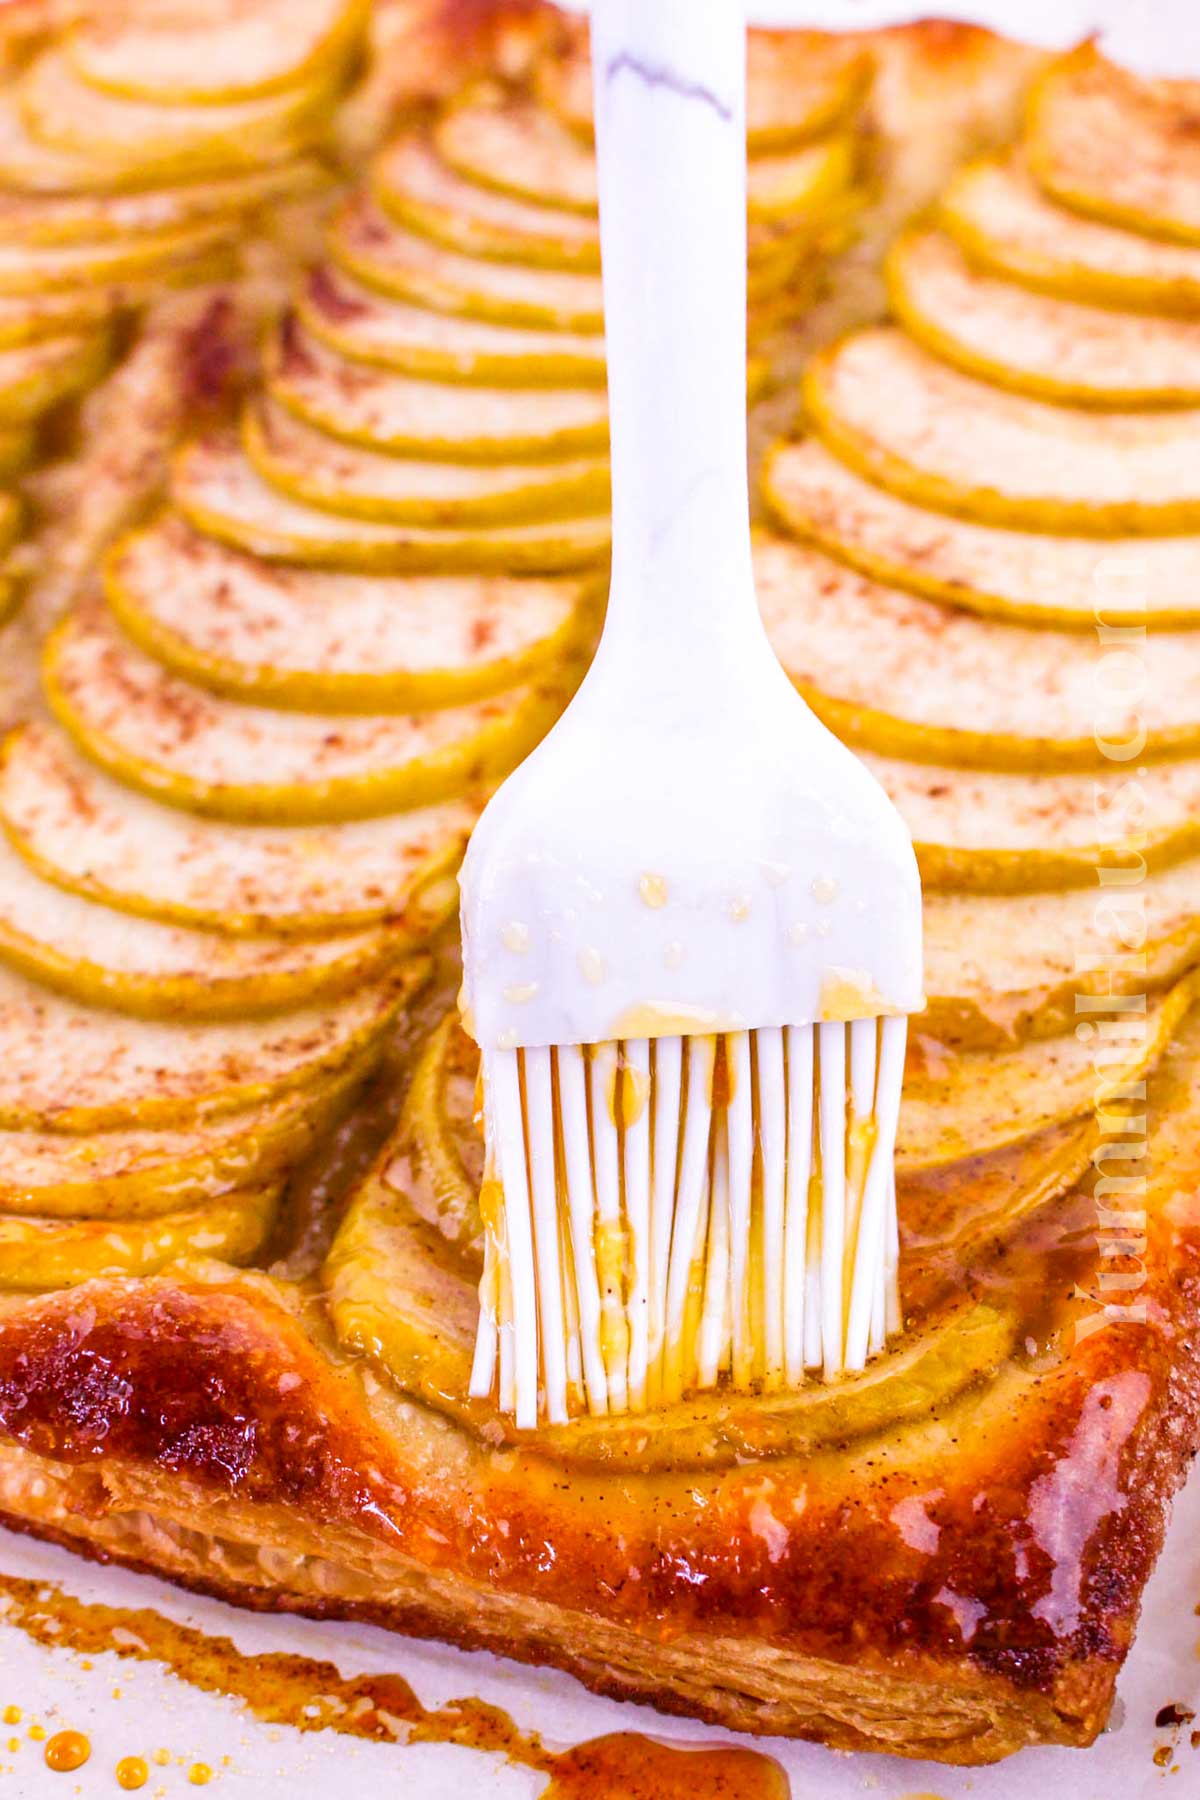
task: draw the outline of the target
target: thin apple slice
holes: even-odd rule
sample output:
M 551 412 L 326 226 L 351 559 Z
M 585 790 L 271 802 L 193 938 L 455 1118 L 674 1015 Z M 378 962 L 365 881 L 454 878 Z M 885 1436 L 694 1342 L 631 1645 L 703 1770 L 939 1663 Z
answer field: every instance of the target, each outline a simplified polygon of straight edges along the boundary
M 227 246 L 230 224 L 218 216 L 167 229 L 66 244 L 38 244 L 0 243 L 0 294 L 42 297 L 47 290 L 144 282 Z
M 1076 300 L 1155 313 L 1197 314 L 1200 310 L 1200 247 L 1173 244 L 1065 212 L 1036 184 L 1019 155 L 970 163 L 947 187 L 938 209 L 938 222 L 957 240 L 972 261 L 1023 286 Z
M 1183 409 L 1164 414 L 1102 414 L 1050 404 L 987 386 L 940 362 L 895 328 L 873 327 L 852 334 L 812 360 L 805 378 L 803 397 L 815 428 L 835 452 L 868 478 L 918 504 L 994 525 L 1103 536 L 1200 530 L 1200 409 Z
M 109 357 L 108 335 L 102 331 L 43 337 L 29 343 L 0 349 L 0 424 L 9 425 L 31 422 L 54 405 L 94 384 L 103 373 Z
M 362 283 L 392 297 L 436 310 L 499 323 L 580 332 L 599 332 L 603 326 L 603 299 L 599 273 L 489 261 L 454 251 L 393 221 L 366 194 L 358 194 L 343 204 L 331 223 L 326 242 L 333 262 Z
M 1005 1048 L 1029 1036 L 1044 1037 L 1071 1030 L 1087 1010 L 1079 996 L 1161 991 L 1200 962 L 1200 859 L 1192 858 L 1146 874 L 1134 856 L 1124 871 L 1095 869 L 1090 886 L 1027 894 L 991 895 L 927 892 L 924 907 L 925 977 L 928 1000 L 919 1029 L 950 1044 L 972 1048 Z
M 400 224 L 464 255 L 535 266 L 597 272 L 601 269 L 597 221 L 585 214 L 552 208 L 469 181 L 447 165 L 435 151 L 426 132 L 414 131 L 396 136 L 376 157 L 369 176 L 371 190 L 382 209 Z
M 1124 71 L 1087 47 L 1050 69 L 1035 86 L 1028 108 L 1025 141 L 1029 163 L 1040 184 L 1058 201 L 1076 211 L 1143 233 L 1200 247 L 1200 80 L 1147 80 Z
M 88 1008 L 0 967 L 0 1128 L 85 1134 L 134 1126 L 180 1125 L 258 1105 L 355 1067 L 365 1070 L 402 1004 L 428 976 L 427 965 L 418 959 L 384 982 L 361 988 L 342 1000 L 263 1019 L 213 1024 L 167 1024 L 128 1018 L 113 1011 Z
M 899 321 L 925 348 L 971 376 L 1042 399 L 1082 406 L 1122 408 L 1196 405 L 1200 400 L 1200 319 L 1162 318 L 1149 330 L 1144 316 L 1023 290 L 1005 279 L 974 269 L 953 239 L 941 231 L 916 229 L 905 233 L 891 249 L 886 263 L 889 299 Z
M 0 758 L 0 823 L 23 857 L 47 880 L 128 913 L 234 934 L 345 931 L 395 919 L 416 935 L 425 916 L 422 901 L 452 878 L 481 801 L 468 797 L 376 819 L 321 826 L 233 825 L 178 812 L 113 781 L 75 750 L 65 733 L 39 721 L 11 735 Z
M 993 769 L 1042 769 L 1113 765 L 1113 761 L 1200 751 L 1200 632 L 1162 631 L 1116 653 L 1093 635 L 995 620 L 878 583 L 794 539 L 760 533 L 755 542 L 755 569 L 760 609 L 775 651 L 795 683 L 822 718 L 848 740 L 885 754 Z M 1132 693 L 1130 657 L 1138 683 Z
M 914 838 L 926 888 L 990 894 L 1020 894 L 1035 890 L 1096 885 L 1099 871 L 1141 873 L 1142 859 L 1153 869 L 1163 868 L 1200 852 L 1200 758 L 1145 765 L 1142 773 L 1123 767 L 1111 773 L 1072 771 L 1064 773 L 982 771 L 885 757 L 864 751 L 863 758 L 901 810 Z
M 419 380 L 346 359 L 324 347 L 286 320 L 268 363 L 268 388 L 274 396 L 308 423 L 335 436 L 376 449 L 449 460 L 492 461 L 556 458 L 608 448 L 607 395 L 597 387 L 515 390 Z
M 445 530 L 481 525 L 501 527 L 519 522 L 602 514 L 610 504 L 610 484 L 608 458 L 595 456 L 553 462 L 484 464 L 401 457 L 331 438 L 265 396 L 247 405 L 242 415 L 241 442 L 247 458 L 261 478 L 288 498 L 322 510 L 388 524 L 407 524 Z
M 120 540 L 105 560 L 105 587 L 111 605 L 127 635 L 167 667 L 217 692 L 298 709 L 362 712 L 457 705 L 501 692 L 554 665 L 581 636 L 581 610 L 588 587 L 577 581 L 524 581 L 495 577 L 366 577 L 267 564 L 196 535 L 182 520 L 169 514 Z
M 348 359 L 428 380 L 496 387 L 604 387 L 607 378 L 603 337 L 502 325 L 410 305 L 363 286 L 329 264 L 318 263 L 301 282 L 295 297 L 296 313 L 305 331 L 302 342 L 311 341 Z
M 766 456 L 762 479 L 765 502 L 780 525 L 877 581 L 904 588 L 950 605 L 1031 625 L 1044 624 L 1094 630 L 1099 626 L 1189 626 L 1200 622 L 1200 536 L 1096 539 L 1000 528 L 933 513 L 870 482 L 835 457 L 817 437 L 778 443 Z
M 80 1220 L 142 1220 L 199 1207 L 225 1195 L 279 1179 L 304 1159 L 340 1116 L 363 1078 L 354 1070 L 261 1105 L 211 1118 L 191 1127 L 131 1128 L 81 1135 L 50 1131 L 5 1131 L 0 1134 L 0 1212 L 43 1219 Z
M 241 1018 L 310 1005 L 345 993 L 380 974 L 414 946 L 401 930 L 381 927 L 327 937 L 273 936 L 239 937 L 130 916 L 44 881 L 5 839 L 0 839 L 0 959 L 27 976 L 87 1005 L 106 1006 L 143 1018 L 180 1021 Z
M 844 35 L 812 31 L 751 29 L 747 38 L 747 141 L 750 155 L 792 147 L 818 136 L 845 119 L 862 99 L 871 74 L 871 57 L 860 41 Z M 591 63 L 586 23 L 563 19 L 560 29 L 565 41 L 543 54 L 534 68 L 534 86 L 539 98 L 577 135 L 590 142 L 594 129 Z
M 67 34 L 63 48 L 74 71 L 83 81 L 105 93 L 170 106 L 225 104 L 287 89 L 311 80 L 349 56 L 366 30 L 369 9 L 364 0 L 260 0 L 249 6 L 242 0 L 219 0 L 219 4 L 173 10 L 149 5 L 123 9 L 112 18 L 101 11 L 82 18 Z
M 191 1210 L 167 1213 L 151 1219 L 65 1221 L 30 1217 L 0 1217 L 0 1290 L 35 1292 L 75 1286 L 90 1280 L 123 1276 L 146 1277 L 186 1255 L 206 1255 L 234 1264 L 248 1262 L 265 1239 L 273 1223 L 280 1192 L 277 1184 L 243 1193 L 231 1193 Z
M 48 698 L 58 717 L 93 761 L 133 786 L 187 810 L 243 823 L 298 824 L 368 817 L 452 798 L 507 772 L 536 744 L 559 711 L 565 697 L 557 679 L 466 705 L 412 714 L 322 715 L 251 706 L 207 693 L 171 674 L 120 635 L 102 608 L 83 607 L 56 629 L 45 650 L 44 676 Z
M 501 527 L 464 525 L 457 529 L 381 523 L 333 513 L 292 500 L 260 478 L 234 435 L 217 434 L 188 443 L 174 458 L 170 498 L 196 531 L 266 561 L 301 564 L 311 568 L 383 573 L 469 572 L 549 575 L 590 568 L 608 559 L 611 523 L 607 511 L 583 517 L 543 520 Z
M 1083 1034 L 1072 1028 L 1061 1036 L 1030 1040 L 1010 1050 L 949 1052 L 934 1038 L 921 1034 L 919 1020 L 905 1083 L 896 1152 L 898 1176 L 982 1156 L 1098 1110 L 1120 1106 L 1159 1059 L 1196 999 L 1195 978 L 1188 976 L 1167 994 L 1127 1011 L 1104 1015 L 1103 1031 L 1094 1023 Z
M 205 220 L 221 219 L 232 232 L 243 215 L 317 192 L 330 180 L 317 159 L 308 157 L 213 179 L 131 192 L 102 193 L 34 194 L 11 190 L 0 193 L 0 242 L 38 246 L 67 245 L 177 230 Z

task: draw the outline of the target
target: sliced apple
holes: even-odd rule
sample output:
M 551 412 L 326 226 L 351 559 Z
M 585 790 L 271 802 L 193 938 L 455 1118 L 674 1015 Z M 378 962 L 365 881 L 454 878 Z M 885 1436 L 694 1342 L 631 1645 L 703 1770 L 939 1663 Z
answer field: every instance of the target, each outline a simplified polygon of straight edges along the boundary
M 51 48 L 38 56 L 20 81 L 19 102 L 28 130 L 53 150 L 121 166 L 140 165 L 159 181 L 233 171 L 295 154 L 320 138 L 342 70 L 320 71 L 306 83 L 258 97 L 199 106 L 178 105 L 122 98 L 102 92 L 81 79 L 61 49 Z
M 130 785 L 191 811 L 245 823 L 311 823 L 367 817 L 451 798 L 505 773 L 534 746 L 562 706 L 565 694 L 557 679 L 466 705 L 415 714 L 353 716 L 310 714 L 251 706 L 207 693 L 171 674 L 118 634 L 104 610 L 88 606 L 58 626 L 47 646 L 43 673 L 51 707 L 90 757 Z
M 244 408 L 241 427 L 242 449 L 258 474 L 287 498 L 328 511 L 383 523 L 416 525 L 432 529 L 462 529 L 473 525 L 506 526 L 517 522 L 602 514 L 610 504 L 610 484 L 608 458 L 595 456 L 552 462 L 483 464 L 400 457 L 330 438 L 265 396 Z
M 75 73 L 93 88 L 120 96 L 172 106 L 222 104 L 277 92 L 308 81 L 348 57 L 365 32 L 369 14 L 366 0 L 269 0 L 248 6 L 240 0 L 219 0 L 218 5 L 174 10 L 142 4 L 115 14 L 93 13 L 73 26 L 64 40 L 65 53 Z
M 465 179 L 442 160 L 423 131 L 414 131 L 396 136 L 376 157 L 369 176 L 371 190 L 381 207 L 398 223 L 464 255 L 536 266 L 596 272 L 601 268 L 597 222 L 585 214 L 547 207 Z
M 6 1131 L 0 1134 L 0 1208 L 4 1213 L 67 1220 L 139 1220 L 199 1207 L 233 1191 L 262 1186 L 296 1166 L 339 1118 L 363 1079 L 356 1070 L 261 1105 L 215 1117 L 191 1127 L 131 1128 L 77 1136 L 55 1131 Z
M 41 194 L 7 191 L 0 195 L 0 242 L 40 246 L 61 246 L 179 230 L 202 220 L 221 219 L 232 232 L 243 215 L 317 192 L 329 181 L 328 173 L 315 158 L 303 157 L 275 165 L 218 178 L 133 192 Z
M 195 535 L 185 523 L 169 514 L 118 542 L 105 561 L 105 584 L 110 604 L 128 635 L 166 666 L 216 692 L 302 709 L 362 712 L 459 704 L 501 692 L 555 664 L 581 634 L 581 611 L 588 588 L 582 583 L 479 577 L 365 577 L 270 565 Z
M 1145 874 L 1134 861 L 1129 880 L 1102 882 L 1100 867 L 1093 871 L 1091 885 L 1057 891 L 987 896 L 930 891 L 924 903 L 926 1007 L 918 1028 L 947 1043 L 974 1048 L 1005 1048 L 1029 1036 L 1044 1037 L 1072 1030 L 1081 1016 L 1080 995 L 1160 991 L 1200 962 L 1200 860 L 1194 858 Z
M 1099 626 L 1174 626 L 1200 623 L 1200 537 L 1184 535 L 1150 538 L 1089 538 L 998 528 L 934 513 L 873 484 L 835 457 L 817 437 L 778 443 L 765 458 L 762 481 L 765 503 L 781 525 L 870 577 L 954 606 L 1034 625 L 1042 623 L 1094 631 Z
M 204 1255 L 234 1264 L 248 1262 L 265 1239 L 274 1219 L 280 1191 L 277 1185 L 240 1194 L 232 1193 L 197 1209 L 164 1214 L 154 1219 L 65 1221 L 25 1217 L 0 1217 L 0 1289 L 34 1292 L 74 1286 L 90 1280 L 121 1276 L 148 1277 L 184 1255 Z
M 345 440 L 392 452 L 450 460 L 488 461 L 559 458 L 608 448 L 607 398 L 602 389 L 489 388 L 415 379 L 343 358 L 286 321 L 268 363 L 269 392 L 309 424 Z
M 604 387 L 607 378 L 603 337 L 502 325 L 410 305 L 363 286 L 332 266 L 320 263 L 301 281 L 294 301 L 306 338 L 349 359 L 420 378 L 495 387 Z
M 507 324 L 596 333 L 603 328 L 603 299 L 599 273 L 527 266 L 484 260 L 452 250 L 393 221 L 366 194 L 358 194 L 343 204 L 332 221 L 326 239 L 332 261 L 360 282 L 387 295 L 435 310 Z
M 179 813 L 111 780 L 77 752 L 57 727 L 37 721 L 10 736 L 0 760 L 0 821 L 13 844 L 44 879 L 129 913 L 240 935 L 353 930 L 385 920 L 401 920 L 409 931 L 421 892 L 453 873 L 481 802 L 469 797 L 377 819 L 322 826 L 233 825 Z
M 1076 300 L 1157 313 L 1200 313 L 1200 247 L 1175 244 L 1067 213 L 1042 191 L 1019 156 L 970 163 L 949 185 L 939 204 L 938 221 L 959 243 L 972 261 L 1025 286 Z
M 442 160 L 466 180 L 538 203 L 594 215 L 599 203 L 594 152 L 554 116 L 531 100 L 481 89 L 445 111 L 433 127 L 433 143 Z M 842 196 L 855 179 L 858 152 L 853 134 L 838 132 L 810 144 L 755 156 L 748 168 L 748 205 L 750 221 L 770 221 L 818 214 Z
M 1035 397 L 1075 405 L 1109 408 L 1195 405 L 1200 399 L 1200 319 L 1161 319 L 1148 331 L 1144 316 L 1026 291 L 1004 279 L 972 268 L 963 252 L 945 232 L 913 229 L 900 237 L 887 258 L 888 291 L 893 311 L 910 334 L 929 351 L 970 375 Z
M 44 881 L 6 840 L 0 840 L 0 961 L 87 1005 L 110 1006 L 139 1017 L 168 1020 L 240 1018 L 280 1011 L 342 994 L 378 975 L 414 947 L 401 929 L 380 927 L 328 937 L 270 936 L 240 937 L 132 917 Z
M 347 998 L 278 1016 L 218 1024 L 168 1024 L 128 1018 L 114 1011 L 88 1008 L 0 966 L 0 1128 L 84 1134 L 131 1127 L 186 1124 L 259 1105 L 354 1067 L 365 1071 L 402 1003 L 427 979 L 428 966 L 418 958 L 387 980 L 358 990 Z
M 940 362 L 895 328 L 879 327 L 858 331 L 814 358 L 805 377 L 804 398 L 815 429 L 835 452 L 868 478 L 918 504 L 994 525 L 1102 535 L 1200 531 L 1199 408 L 1160 414 L 1105 414 L 1053 405 L 985 385 Z
M 0 294 L 42 297 L 47 290 L 141 282 L 195 262 L 200 257 L 226 247 L 230 231 L 227 220 L 209 218 L 169 229 L 68 244 L 24 244 L 0 242 Z
M 1200 852 L 1200 760 L 1149 764 L 1142 775 L 1133 770 L 1052 773 L 983 771 L 894 759 L 864 751 L 863 758 L 901 810 L 913 835 L 925 887 L 978 893 L 1021 894 L 1031 890 L 1096 884 L 1098 870 L 1140 873 L 1142 857 L 1151 868 L 1162 868 Z
M 1103 1032 L 1092 1022 L 1082 1035 L 1072 1027 L 1064 1035 L 1028 1041 L 1012 1049 L 951 1052 L 918 1026 L 906 1077 L 897 1144 L 897 1173 L 902 1174 L 984 1155 L 1091 1112 L 1121 1105 L 1121 1095 L 1153 1068 L 1196 998 L 1195 977 L 1184 977 L 1169 994 L 1150 1001 L 1141 1009 L 1104 1016 Z
M 458 529 L 384 524 L 336 514 L 289 499 L 261 478 L 233 435 L 217 434 L 190 442 L 174 457 L 170 498 L 195 530 L 263 560 L 300 563 L 315 568 L 384 573 L 415 573 L 470 570 L 481 573 L 556 574 L 592 567 L 608 559 L 611 524 L 608 513 L 499 527 L 464 525 Z
M 1113 750 L 1134 745 L 1133 756 L 1157 757 L 1200 749 L 1200 633 L 1159 631 L 1136 643 L 1137 692 L 1133 699 L 1125 666 L 1110 690 L 1106 685 L 1108 647 L 1083 633 L 1017 626 L 883 585 L 793 539 L 759 533 L 754 549 L 759 606 L 777 656 L 819 715 L 846 739 L 887 754 L 995 769 L 1112 766 Z
M 9 425 L 32 421 L 56 404 L 94 384 L 101 377 L 109 357 L 108 336 L 102 331 L 44 337 L 23 345 L 0 349 L 0 424 Z
M 1148 235 L 1200 246 L 1200 146 L 1197 141 L 1197 121 L 1200 116 L 1200 81 L 1149 81 L 1124 71 L 1088 47 L 1063 60 L 1039 79 L 1029 100 L 1026 128 L 1026 153 L 1037 180 L 1055 199 L 1075 210 Z
M 747 39 L 747 138 L 750 155 L 796 146 L 824 132 L 845 119 L 862 98 L 871 74 L 871 57 L 860 42 L 852 37 L 815 31 L 751 29 Z M 577 135 L 589 142 L 593 134 L 592 77 L 586 24 L 564 19 L 561 28 L 566 41 L 543 55 L 535 66 L 534 86 L 539 98 Z

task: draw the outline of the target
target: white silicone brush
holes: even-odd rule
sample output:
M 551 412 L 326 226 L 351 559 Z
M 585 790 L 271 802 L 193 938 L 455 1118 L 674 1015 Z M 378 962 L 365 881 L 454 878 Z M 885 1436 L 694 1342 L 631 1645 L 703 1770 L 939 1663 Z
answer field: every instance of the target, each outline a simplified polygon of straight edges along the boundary
M 899 1323 L 892 1167 L 907 1014 L 921 1005 L 920 889 L 911 842 L 901 820 L 867 770 L 818 723 L 780 669 L 760 623 L 753 581 L 746 462 L 744 21 L 738 0 L 596 0 L 592 28 L 612 444 L 613 570 L 606 626 L 592 669 L 561 723 L 494 797 L 475 830 L 463 869 L 464 1019 L 481 1047 L 487 1156 L 485 1269 L 472 1393 L 495 1398 L 519 1425 L 668 1404 L 693 1388 L 796 1385 L 812 1367 L 828 1378 L 862 1365 Z

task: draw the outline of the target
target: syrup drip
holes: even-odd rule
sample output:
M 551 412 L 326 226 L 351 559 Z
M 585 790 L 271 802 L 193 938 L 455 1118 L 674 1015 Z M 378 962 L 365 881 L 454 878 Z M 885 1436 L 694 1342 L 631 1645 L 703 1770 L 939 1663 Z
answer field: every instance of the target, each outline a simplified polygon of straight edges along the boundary
M 476 1698 L 454 1699 L 437 1708 L 425 1708 L 407 1682 L 397 1674 L 342 1676 L 333 1664 L 292 1653 L 243 1654 L 228 1638 L 212 1637 L 150 1609 L 126 1609 L 79 1601 L 47 1583 L 0 1575 L 0 1620 L 39 1644 L 88 1656 L 104 1653 L 159 1665 L 198 1690 L 239 1700 L 258 1721 L 305 1731 L 327 1730 L 370 1741 L 450 1743 L 505 1756 L 511 1762 L 550 1776 L 547 1800 L 790 1800 L 786 1774 L 774 1760 L 744 1748 L 688 1749 L 659 1743 L 636 1733 L 616 1733 L 557 1753 L 546 1748 L 537 1733 L 523 1731 L 504 1710 Z M 61 1732 L 46 1745 L 46 1762 L 59 1769 L 80 1768 L 90 1752 L 88 1741 L 76 1732 Z M 78 1761 L 51 1761 L 51 1752 L 68 1739 L 84 1748 Z M 204 1785 L 212 1776 L 206 1765 L 196 1764 L 188 1775 L 193 1785 Z M 142 1783 L 126 1779 L 120 1785 L 134 1788 Z
M 44 1757 L 46 1764 L 52 1771 L 61 1773 L 74 1772 L 86 1764 L 91 1754 L 91 1744 L 87 1737 L 75 1730 L 63 1730 L 50 1737 L 45 1746 Z

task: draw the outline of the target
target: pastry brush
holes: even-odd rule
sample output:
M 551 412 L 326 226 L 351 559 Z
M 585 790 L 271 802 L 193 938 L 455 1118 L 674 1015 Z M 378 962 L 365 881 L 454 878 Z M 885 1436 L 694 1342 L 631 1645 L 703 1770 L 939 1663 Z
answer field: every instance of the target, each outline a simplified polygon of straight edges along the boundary
M 780 668 L 760 621 L 754 586 L 747 477 L 745 23 L 737 0 L 597 0 L 591 19 L 612 451 L 613 563 L 604 632 L 589 674 L 555 729 L 491 799 L 473 834 L 462 871 L 463 1019 L 482 1050 L 485 1260 L 471 1394 L 493 1399 L 519 1426 L 663 1406 L 704 1387 L 779 1388 L 861 1367 L 899 1325 L 893 1155 L 908 1014 L 921 1005 L 920 887 L 911 840 L 899 816 L 864 766 L 816 720 Z

